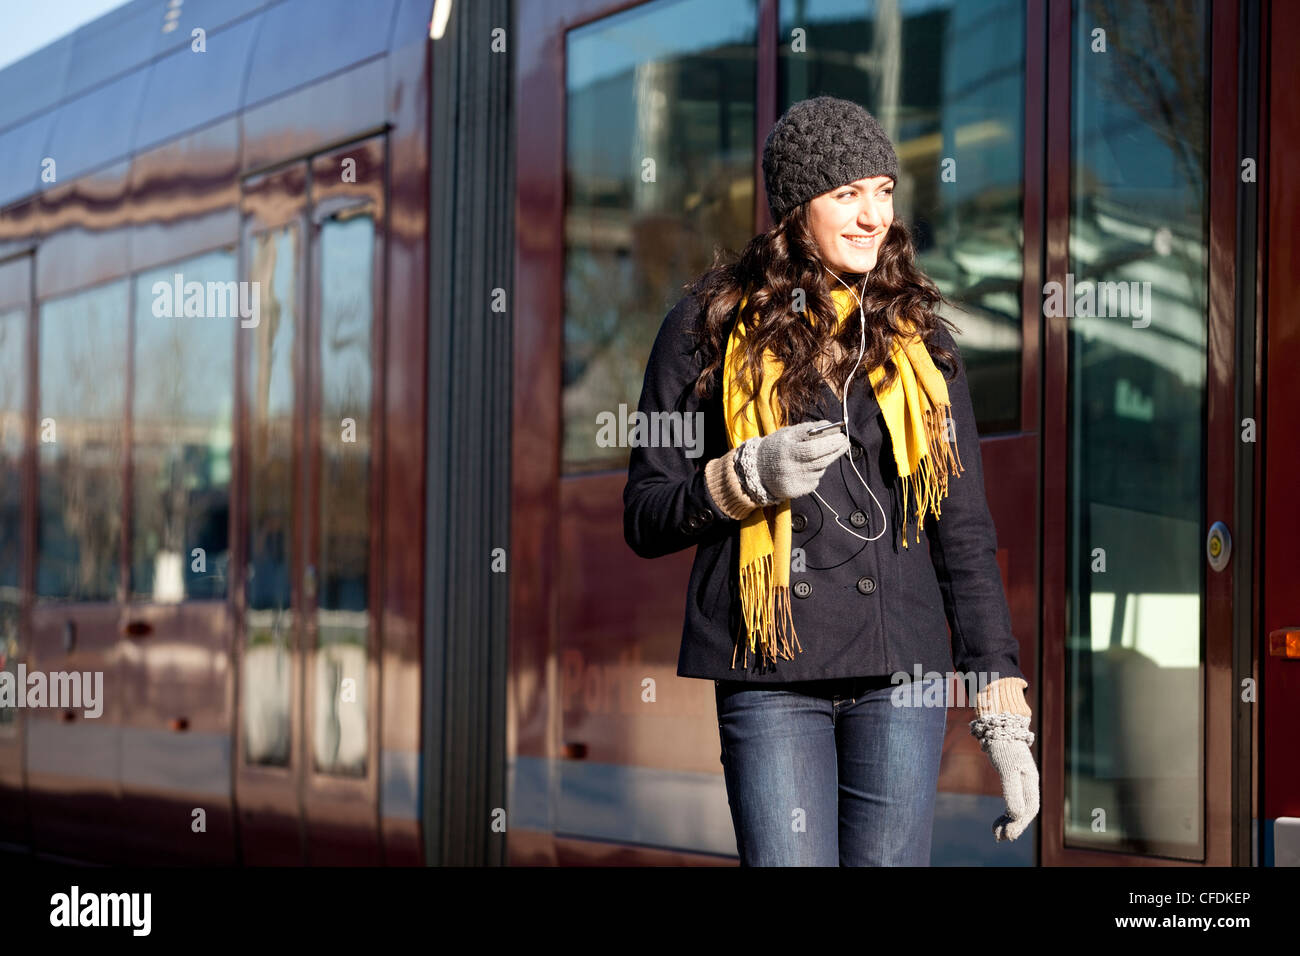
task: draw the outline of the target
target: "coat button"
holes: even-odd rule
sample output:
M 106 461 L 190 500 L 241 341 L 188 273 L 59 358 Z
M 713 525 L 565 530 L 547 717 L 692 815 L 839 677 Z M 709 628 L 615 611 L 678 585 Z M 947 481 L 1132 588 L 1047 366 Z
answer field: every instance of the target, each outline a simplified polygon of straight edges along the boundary
M 870 576 L 864 576 L 858 580 L 857 585 L 859 592 L 865 595 L 873 593 L 876 588 L 876 583 Z
M 792 589 L 795 595 L 800 598 L 807 598 L 811 594 L 813 589 L 811 583 L 804 581 L 799 581 L 794 584 Z
M 850 454 L 852 459 L 857 460 L 861 458 L 863 453 L 861 446 L 856 443 L 854 443 L 851 448 Z
M 791 519 L 792 530 L 795 532 L 802 532 L 806 528 L 807 522 L 806 516 L 802 514 L 794 514 Z
M 680 529 L 683 533 L 690 534 L 695 533 L 699 531 L 713 520 L 712 512 L 702 511 L 690 515 L 681 525 Z
M 862 528 L 867 522 L 867 516 L 863 511 L 857 510 L 851 514 L 850 521 L 855 527 Z

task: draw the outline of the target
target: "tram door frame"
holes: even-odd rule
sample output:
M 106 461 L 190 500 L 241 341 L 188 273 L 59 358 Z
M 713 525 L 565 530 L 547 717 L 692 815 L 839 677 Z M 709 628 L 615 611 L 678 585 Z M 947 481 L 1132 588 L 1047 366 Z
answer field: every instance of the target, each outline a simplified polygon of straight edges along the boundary
M 1233 741 L 1237 730 L 1234 685 L 1233 589 L 1240 562 L 1230 559 L 1224 571 L 1212 571 L 1202 549 L 1204 646 L 1201 665 L 1203 701 L 1201 747 L 1204 859 L 1196 861 L 1125 852 L 1065 846 L 1065 704 L 1070 690 L 1065 675 L 1067 502 L 1068 320 L 1048 319 L 1044 325 L 1044 467 L 1042 476 L 1044 505 L 1042 685 L 1037 723 L 1041 726 L 1041 864 L 1045 866 L 1227 866 L 1233 863 L 1235 763 Z M 1235 420 L 1236 320 L 1234 305 L 1237 278 L 1234 243 L 1236 224 L 1239 11 L 1236 3 L 1210 3 L 1210 71 L 1207 89 L 1209 144 L 1207 251 L 1208 292 L 1203 495 L 1205 529 L 1220 521 L 1233 525 L 1237 486 L 1234 472 L 1240 428 Z M 1073 34 L 1071 3 L 1048 4 L 1047 128 L 1045 281 L 1063 282 L 1067 272 L 1071 205 Z
M 22 387 L 19 410 L 22 425 L 18 435 L 18 468 L 21 473 L 17 536 L 18 577 L 16 606 L 13 619 L 0 618 L 0 668 L 15 673 L 17 663 L 30 663 L 30 624 L 34 541 L 29 522 L 35 510 L 28 507 L 34 482 L 35 459 L 31 418 L 35 386 L 33 299 L 35 267 L 34 249 L 25 249 L 0 261 L 0 315 L 15 313 L 8 320 L 14 327 L 8 334 L 17 334 Z M 25 762 L 26 709 L 15 709 L 13 721 L 7 725 L 0 724 L 0 842 L 12 845 L 31 845 Z M 16 642 L 15 660 L 8 660 L 11 638 Z M 8 443 L 12 435 L 0 433 L 0 443 Z M 1 367 L 0 376 L 8 373 Z
M 249 604 L 252 576 L 250 541 L 254 423 L 255 329 L 242 330 L 237 351 L 238 421 L 235 553 L 236 714 L 234 732 L 234 785 L 242 862 L 255 865 L 324 864 L 376 865 L 382 862 L 379 815 L 380 605 L 382 594 L 382 449 L 385 286 L 387 140 L 381 133 L 246 177 L 241 198 L 241 280 L 251 281 L 257 242 L 292 226 L 297 229 L 293 252 L 293 394 L 287 569 L 289 600 L 280 620 L 288 669 L 288 756 L 282 766 L 250 763 L 246 734 L 250 697 L 245 668 L 249 655 Z M 368 512 L 369 523 L 365 675 L 339 697 L 339 707 L 363 707 L 365 740 L 364 775 L 350 777 L 317 771 L 314 765 L 315 714 L 330 701 L 317 701 L 318 569 L 321 550 L 321 271 L 320 238 L 326 222 L 372 216 L 374 237 L 371 265 L 370 410 Z M 358 181 L 350 183 L 333 172 L 345 158 L 358 159 Z M 258 324 L 269 321 L 264 309 Z

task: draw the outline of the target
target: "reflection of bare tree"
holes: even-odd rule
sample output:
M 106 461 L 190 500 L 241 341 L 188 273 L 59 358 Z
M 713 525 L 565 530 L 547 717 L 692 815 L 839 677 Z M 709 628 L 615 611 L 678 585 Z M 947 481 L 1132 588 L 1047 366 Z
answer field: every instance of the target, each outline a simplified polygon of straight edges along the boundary
M 257 236 L 250 279 L 258 283 L 260 321 L 254 332 L 254 384 L 250 404 L 250 561 L 265 579 L 255 583 L 250 605 L 280 607 L 287 601 L 287 575 L 290 552 L 293 443 L 293 374 L 290 362 L 287 383 L 274 383 L 290 397 L 284 408 L 274 408 L 273 381 L 277 369 L 276 348 L 292 349 L 292 298 L 295 292 L 298 235 L 296 226 L 290 225 L 281 230 Z M 277 290 L 275 273 L 283 241 L 289 258 L 289 289 Z
M 372 291 L 369 279 L 373 252 L 373 223 L 367 218 L 345 223 L 328 223 L 322 238 L 323 267 L 320 462 L 321 474 L 320 553 L 321 589 L 319 599 L 320 607 L 365 609 L 370 537 L 369 482 L 371 426 L 371 375 Z M 355 441 L 340 441 L 341 422 L 350 417 L 356 424 Z
M 61 305 L 57 312 L 42 316 L 42 347 L 52 353 L 45 371 L 54 373 L 41 383 L 43 408 L 57 407 L 54 444 L 46 446 L 48 454 L 56 456 L 53 469 L 62 500 L 46 505 L 59 509 L 62 528 L 76 554 L 75 581 L 61 582 L 71 595 L 87 599 L 111 599 L 121 533 L 122 496 L 121 471 L 124 449 L 121 421 L 126 378 L 124 364 L 125 304 L 98 302 L 103 290 L 96 290 Z M 55 371 L 55 356 L 62 358 L 62 368 Z
M 1166 148 L 1175 172 L 1163 186 L 1166 197 L 1154 196 L 1134 207 L 1104 187 L 1088 181 L 1090 171 L 1085 164 L 1080 170 L 1084 180 L 1077 189 L 1092 207 L 1085 220 L 1110 215 L 1144 224 L 1155 232 L 1163 230 L 1182 239 L 1161 250 L 1152 243 L 1118 243 L 1115 236 L 1104 245 L 1099 258 L 1088 264 L 1095 274 L 1116 275 L 1123 267 L 1142 259 L 1162 258 L 1166 267 L 1178 273 L 1200 310 L 1205 309 L 1205 249 L 1202 219 L 1208 178 L 1206 9 L 1203 0 L 1170 0 L 1166 3 L 1133 5 L 1110 0 L 1089 0 L 1087 27 L 1099 26 L 1106 31 L 1105 67 L 1094 70 L 1098 99 L 1121 106 Z M 1123 148 L 1125 131 L 1115 122 L 1122 114 L 1117 108 L 1106 115 L 1112 126 L 1100 131 L 1103 136 L 1116 138 L 1116 150 L 1133 162 L 1141 161 L 1135 150 Z
M 715 244 L 729 244 L 733 251 L 743 245 L 752 219 L 752 173 L 713 156 L 705 163 L 681 157 L 681 164 L 701 166 L 684 177 L 689 186 L 670 209 L 636 214 L 630 210 L 592 206 L 569 209 L 569 248 L 566 257 L 566 324 L 565 369 L 566 402 L 574 420 L 592 425 L 579 433 L 568 429 L 566 460 L 607 457 L 611 451 L 594 447 L 594 415 L 599 411 L 616 410 L 620 402 L 636 405 L 646 357 L 666 312 L 681 297 L 680 283 L 710 267 Z
M 1199 0 L 1166 0 L 1160 3 L 1135 5 L 1117 0 L 1092 0 L 1088 5 L 1095 16 L 1095 24 L 1106 30 L 1107 55 L 1117 72 L 1103 71 L 1101 89 L 1107 98 L 1124 104 L 1149 123 L 1150 130 L 1162 140 L 1184 174 L 1185 181 L 1195 187 L 1206 182 L 1206 54 L 1204 4 Z
M 223 524 L 227 487 L 217 470 L 217 461 L 228 453 L 230 422 L 221 396 L 228 395 L 231 378 L 232 337 L 226 324 L 211 324 L 208 317 L 183 316 L 155 317 L 138 311 L 135 326 L 136 369 L 132 427 L 133 523 L 133 594 L 152 594 L 155 600 L 177 600 L 183 596 L 194 597 L 222 586 L 226 550 Z M 185 571 L 193 547 L 205 548 L 207 569 L 193 573 Z M 195 592 L 195 578 L 206 579 Z
M 624 453 L 595 446 L 595 415 L 618 410 L 619 403 L 636 404 L 650 347 L 667 311 L 682 297 L 682 284 L 711 266 L 715 245 L 739 251 L 752 235 L 754 200 L 754 45 L 744 32 L 709 24 L 713 37 L 701 39 L 696 23 L 682 22 L 693 38 L 686 49 L 638 59 L 624 70 L 569 89 L 569 146 L 566 189 L 565 360 L 563 380 L 566 423 L 563 456 L 566 469 L 607 466 Z M 616 45 L 636 39 L 612 25 L 598 34 Z M 578 58 L 596 56 L 597 35 L 588 31 Z M 650 159 L 657 174 L 652 182 L 641 179 Z M 670 22 L 690 13 L 678 10 L 662 14 Z M 748 0 L 752 16 L 757 17 L 757 0 Z M 616 119 L 608 112 L 613 103 L 622 111 Z
M 159 529 L 158 549 L 174 553 L 185 552 L 185 523 L 188 493 L 193 478 L 183 455 L 167 453 L 183 443 L 181 423 L 188 419 L 185 377 L 187 351 L 179 318 L 173 318 L 152 356 L 146 357 L 137 373 L 137 383 L 151 382 L 154 393 L 144 408 L 153 414 L 140 414 L 142 403 L 137 400 L 135 447 L 148 446 L 153 452 L 147 462 L 136 461 L 136 522 L 139 527 Z M 147 467 L 155 473 L 141 473 Z

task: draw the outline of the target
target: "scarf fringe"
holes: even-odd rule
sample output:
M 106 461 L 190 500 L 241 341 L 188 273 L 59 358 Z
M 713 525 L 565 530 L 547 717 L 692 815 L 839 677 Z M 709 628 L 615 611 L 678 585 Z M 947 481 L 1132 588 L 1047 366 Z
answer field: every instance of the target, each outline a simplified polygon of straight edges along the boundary
M 748 655 L 751 650 L 758 655 L 763 666 L 769 666 L 777 659 L 794 660 L 791 638 L 795 648 L 802 652 L 794 626 L 788 585 L 772 586 L 773 568 L 773 554 L 767 553 L 740 570 L 740 583 L 746 630 L 749 636 L 743 666 L 748 670 Z M 735 655 L 741 644 L 739 640 L 733 652 L 732 667 L 735 668 Z
M 907 548 L 907 503 L 910 495 L 916 504 L 917 527 L 915 540 L 919 544 L 919 533 L 926 511 L 932 509 L 937 519 L 941 514 L 940 500 L 948 494 L 948 478 L 964 470 L 956 443 L 947 441 L 946 424 L 952 408 L 949 403 L 925 410 L 924 414 L 929 453 L 920 461 L 917 471 L 903 477 L 903 520 L 902 543 Z

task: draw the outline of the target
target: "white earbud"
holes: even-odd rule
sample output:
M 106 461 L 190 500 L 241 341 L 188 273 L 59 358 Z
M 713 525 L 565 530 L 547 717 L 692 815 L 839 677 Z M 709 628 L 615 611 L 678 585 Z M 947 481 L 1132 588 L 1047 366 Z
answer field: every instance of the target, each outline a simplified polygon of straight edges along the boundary
M 851 292 L 859 303 L 860 319 L 860 343 L 858 359 L 846 380 L 843 394 L 841 398 L 846 437 L 849 433 L 847 401 L 852 378 L 860 365 L 865 352 L 865 310 L 860 296 L 832 270 L 827 267 L 827 271 Z M 840 516 L 820 495 L 815 489 L 813 493 L 834 515 L 836 525 L 846 532 L 864 541 L 873 541 L 883 535 L 887 527 L 887 517 L 880 503 L 856 467 L 850 454 L 850 464 L 881 513 L 883 523 L 881 531 L 871 538 L 863 537 L 841 523 Z M 863 282 L 863 291 L 865 291 L 866 278 Z

